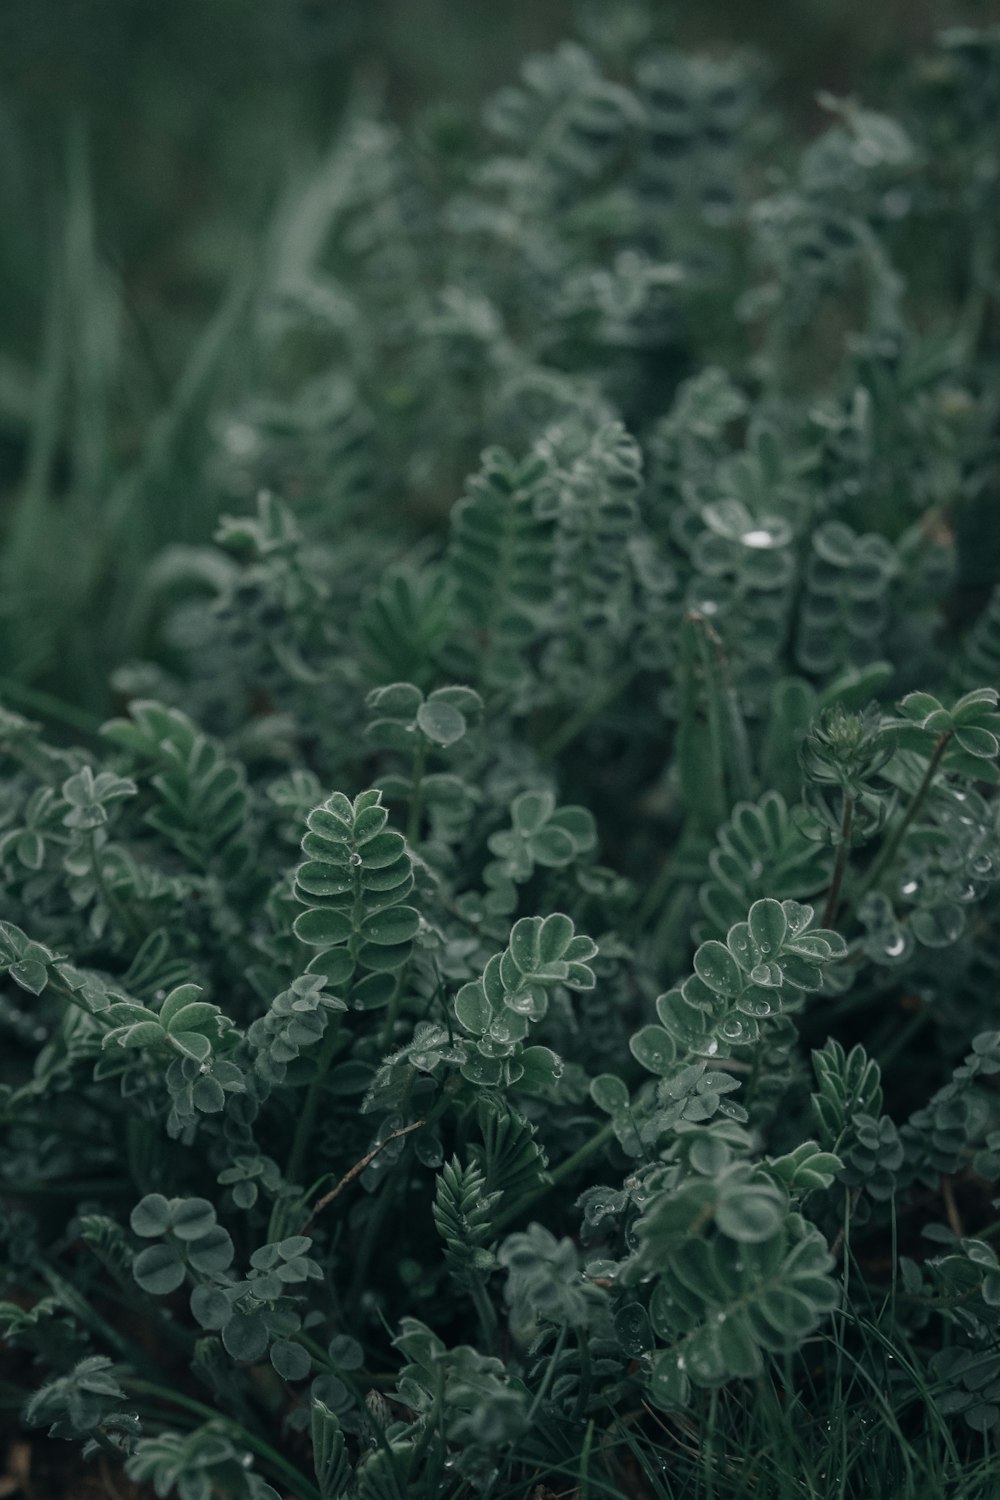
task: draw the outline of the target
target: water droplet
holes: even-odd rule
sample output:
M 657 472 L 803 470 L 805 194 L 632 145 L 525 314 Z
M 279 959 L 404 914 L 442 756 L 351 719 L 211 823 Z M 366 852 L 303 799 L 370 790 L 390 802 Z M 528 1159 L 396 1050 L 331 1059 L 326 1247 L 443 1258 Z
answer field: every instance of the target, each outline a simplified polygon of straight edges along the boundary
M 712 600 L 703 600 L 697 607 L 699 613 L 708 616 L 714 615 L 718 613 L 719 607 L 716 601 Z
M 349 858 L 349 864 L 352 866 L 360 866 L 362 862 L 362 856 L 356 852 L 352 852 Z
M 680 1355 L 677 1360 L 677 1367 L 678 1371 L 684 1371 L 686 1368 L 686 1360 L 684 1356 Z
M 900 932 L 892 941 L 886 944 L 885 951 L 888 957 L 897 957 L 901 955 L 905 948 L 905 940 L 904 935 Z
M 740 539 L 745 546 L 758 549 L 772 547 L 775 543 L 775 537 L 767 530 L 762 528 L 748 531 L 742 534 Z
M 772 945 L 768 942 L 761 942 L 758 944 L 759 950 L 762 954 L 770 953 Z
M 901 887 L 903 895 L 913 895 L 918 889 L 918 884 L 916 880 L 910 880 Z
M 703 1055 L 711 1057 L 716 1055 L 718 1051 L 718 1041 L 712 1038 L 702 1049 Z

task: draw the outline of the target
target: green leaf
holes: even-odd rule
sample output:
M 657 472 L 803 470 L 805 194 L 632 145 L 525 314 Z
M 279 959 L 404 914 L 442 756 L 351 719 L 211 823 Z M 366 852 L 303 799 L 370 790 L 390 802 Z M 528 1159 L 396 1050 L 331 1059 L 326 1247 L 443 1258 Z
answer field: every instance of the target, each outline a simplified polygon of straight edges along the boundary
M 985 729 L 974 727 L 957 727 L 954 731 L 954 739 L 968 754 L 986 760 L 995 758 L 1000 748 L 996 736 Z
M 729 1375 L 741 1378 L 748 1379 L 760 1374 L 763 1368 L 763 1363 L 759 1349 L 739 1311 L 729 1311 L 716 1326 L 714 1330 L 720 1354 Z
M 177 1013 L 195 1001 L 202 992 L 202 986 L 192 983 L 188 983 L 176 987 L 169 992 L 164 1000 L 159 1013 L 159 1019 L 162 1025 L 169 1030 L 170 1025 Z
M 226 1271 L 232 1263 L 235 1253 L 233 1242 L 227 1230 L 222 1225 L 215 1225 L 200 1238 L 189 1245 L 187 1251 L 187 1258 L 192 1267 L 206 1273 Z
M 235 1313 L 222 1331 L 222 1342 L 228 1353 L 236 1360 L 242 1362 L 249 1362 L 257 1360 L 264 1354 L 268 1346 L 268 1331 L 263 1319 L 258 1313 Z
M 520 1091 L 530 1093 L 542 1091 L 557 1083 L 563 1072 L 563 1064 L 555 1052 L 545 1046 L 532 1046 L 523 1049 L 518 1058 L 523 1072 L 516 1086 Z
M 168 1034 L 189 1030 L 197 1030 L 209 1023 L 213 1022 L 219 1014 L 218 1008 L 206 1002 L 195 1002 L 174 1009 L 167 1023 Z M 162 1011 L 159 1020 L 163 1021 Z
M 180 1201 L 174 1206 L 171 1216 L 171 1229 L 181 1240 L 192 1241 L 201 1238 L 216 1225 L 216 1213 L 214 1207 L 208 1200 L 201 1198 L 189 1198 Z
M 785 1213 L 784 1201 L 778 1193 L 763 1186 L 748 1186 L 725 1192 L 716 1210 L 715 1221 L 719 1230 L 728 1237 L 741 1243 L 757 1243 L 770 1238 L 780 1229 Z
M 420 917 L 416 909 L 406 906 L 396 906 L 376 913 L 364 920 L 360 928 L 361 935 L 366 942 L 382 946 L 391 946 L 407 942 L 415 936 L 420 927 Z
M 554 963 L 565 955 L 574 936 L 574 925 L 569 917 L 561 913 L 553 913 L 544 919 L 537 935 L 536 946 L 538 958 L 542 964 Z
M 514 826 L 525 836 L 536 834 L 544 825 L 555 811 L 556 801 L 554 794 L 549 791 L 527 791 L 519 794 L 511 804 L 511 815 Z
M 193 1289 L 190 1299 L 190 1306 L 192 1315 L 201 1327 L 213 1331 L 218 1331 L 224 1328 L 233 1314 L 232 1305 L 224 1293 L 217 1288 L 205 1284 Z
M 412 721 L 416 716 L 423 702 L 423 695 L 419 689 L 411 683 L 397 682 L 374 690 L 367 696 L 367 705 L 381 715 L 394 719 Z
M 743 979 L 740 968 L 730 951 L 721 942 L 710 940 L 699 947 L 694 958 L 694 969 L 699 978 L 712 990 L 719 994 L 730 998 L 738 995 L 743 987 Z
M 301 1380 L 308 1376 L 312 1368 L 312 1358 L 303 1346 L 289 1340 L 278 1340 L 271 1346 L 270 1353 L 271 1363 L 279 1375 L 286 1380 Z
M 192 1089 L 192 1099 L 196 1108 L 203 1113 L 217 1113 L 223 1110 L 225 1103 L 225 1094 L 221 1085 L 214 1077 L 206 1076 L 196 1080 Z
M 749 911 L 747 920 L 751 938 L 761 954 L 766 956 L 777 954 L 784 942 L 788 926 L 784 911 L 780 902 L 772 899 L 762 899 L 753 903 Z
M 471 1033 L 478 1036 L 484 1034 L 490 1025 L 493 1013 L 492 1008 L 483 991 L 481 983 L 477 981 L 464 985 L 455 997 L 454 1008 L 456 1016 L 461 1025 Z
M 364 880 L 365 872 L 384 869 L 393 865 L 399 860 L 404 859 L 406 853 L 404 836 L 390 829 L 377 834 L 363 844 L 360 850 L 360 861 L 359 872 Z
M 630 1096 L 627 1086 L 617 1075 L 606 1073 L 597 1076 L 590 1081 L 589 1091 L 592 1099 L 599 1108 L 611 1115 L 618 1114 L 628 1107 Z
M 167 1233 L 171 1219 L 171 1204 L 162 1194 L 154 1193 L 145 1195 L 133 1209 L 130 1216 L 130 1226 L 135 1234 L 144 1238 L 153 1238 Z
M 454 744 L 463 737 L 467 729 L 467 725 L 464 715 L 457 709 L 446 703 L 432 698 L 421 705 L 416 716 L 417 723 L 425 735 L 434 743 L 444 747 Z
M 332 908 L 324 907 L 310 909 L 300 914 L 293 923 L 293 930 L 300 941 L 313 946 L 332 946 L 346 941 L 351 935 L 353 930 L 350 917 L 344 912 Z
M 676 1059 L 676 1046 L 671 1036 L 662 1027 L 651 1024 L 642 1028 L 630 1037 L 629 1046 L 634 1057 L 650 1072 L 663 1076 L 670 1072 Z
M 176 1290 L 185 1279 L 185 1267 L 176 1248 L 170 1243 L 151 1246 L 137 1254 L 132 1266 L 133 1276 L 140 1287 L 152 1295 L 166 1295 Z
M 650 1398 L 661 1410 L 672 1411 L 681 1410 L 687 1406 L 690 1400 L 691 1387 L 689 1378 L 684 1367 L 684 1359 L 679 1353 L 669 1350 L 660 1353 L 656 1360 L 649 1381 Z

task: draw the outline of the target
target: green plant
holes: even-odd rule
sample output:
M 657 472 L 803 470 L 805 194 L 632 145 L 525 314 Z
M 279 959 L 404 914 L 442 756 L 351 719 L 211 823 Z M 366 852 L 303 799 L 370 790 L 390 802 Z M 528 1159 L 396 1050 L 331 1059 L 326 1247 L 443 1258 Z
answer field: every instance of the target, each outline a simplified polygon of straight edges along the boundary
M 653 50 L 639 6 L 628 24 L 538 58 L 489 105 L 475 140 L 423 121 L 410 140 L 360 117 L 275 229 L 274 264 L 248 332 L 287 383 L 230 409 L 210 472 L 229 493 L 268 485 L 207 544 L 158 556 L 142 657 L 118 664 L 119 716 L 78 734 L 0 713 L 0 1025 L 3 1035 L 0 1268 L 6 1405 L 166 1497 L 447 1500 L 575 1486 L 580 1495 L 979 1496 L 1000 1480 L 996 1183 L 1000 1175 L 997 890 L 1000 868 L 997 580 L 976 594 L 976 526 L 995 478 L 996 280 L 984 242 L 1000 49 L 993 31 L 950 33 L 899 88 L 898 118 L 827 97 L 828 127 L 799 150 L 769 128 L 758 62 Z M 295 339 L 320 328 L 319 349 L 296 365 Z

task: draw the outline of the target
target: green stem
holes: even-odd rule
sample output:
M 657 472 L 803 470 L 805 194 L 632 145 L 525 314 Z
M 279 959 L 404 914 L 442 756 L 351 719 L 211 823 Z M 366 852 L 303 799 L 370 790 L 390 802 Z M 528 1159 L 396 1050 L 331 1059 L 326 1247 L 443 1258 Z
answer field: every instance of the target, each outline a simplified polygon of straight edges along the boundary
M 573 1412 L 573 1420 L 581 1421 L 590 1397 L 592 1382 L 592 1368 L 587 1327 L 574 1328 L 579 1360 L 579 1384 Z
M 855 798 L 844 793 L 840 839 L 833 874 L 820 925 L 825 930 L 833 925 L 839 903 L 842 883 L 849 857 L 852 828 L 855 809 Z
M 109 912 L 123 933 L 137 943 L 141 943 L 144 935 L 139 925 L 129 911 L 124 908 L 106 880 L 95 830 L 91 829 L 88 836 L 91 865 L 96 886 Z
M 47 1196 L 75 1198 L 131 1195 L 134 1191 L 131 1184 L 119 1178 L 95 1178 L 91 1179 L 76 1179 L 64 1182 L 47 1182 L 43 1180 L 29 1183 L 0 1182 L 0 1198 L 43 1198 Z
M 334 1013 L 329 1018 L 316 1063 L 316 1071 L 309 1088 L 303 1108 L 298 1120 L 284 1175 L 289 1183 L 297 1182 L 311 1135 L 326 1076 L 335 1053 L 340 1027 L 340 1013 Z
M 863 897 L 875 884 L 883 872 L 892 862 L 906 833 L 923 806 L 952 736 L 950 729 L 939 738 L 917 791 L 891 836 L 886 840 L 874 861 L 858 893 L 855 909 Z
M 138 1395 L 147 1395 L 162 1402 L 191 1412 L 228 1430 L 232 1436 L 266 1460 L 291 1488 L 298 1500 L 322 1500 L 319 1490 L 279 1452 L 233 1419 L 221 1416 L 217 1410 L 181 1393 L 153 1382 L 126 1376 L 120 1381 L 124 1388 Z
M 356 1256 L 354 1273 L 346 1299 L 346 1305 L 349 1309 L 357 1307 L 365 1276 L 369 1273 L 372 1255 L 386 1217 L 391 1199 L 395 1197 L 393 1181 L 387 1179 L 375 1200 L 372 1211 L 365 1226 Z
M 526 1193 L 512 1205 L 494 1219 L 493 1228 L 499 1231 L 518 1219 L 525 1211 L 550 1192 L 555 1187 L 570 1177 L 604 1146 L 613 1134 L 613 1121 L 609 1120 L 575 1152 L 549 1174 L 549 1180 Z
M 380 1040 L 380 1049 L 383 1055 L 387 1052 L 391 1044 L 399 1014 L 404 982 L 408 964 L 397 972 L 393 990 L 388 1004 L 385 1022 L 382 1029 Z
M 664 859 L 656 875 L 647 887 L 646 892 L 639 906 L 636 916 L 635 925 L 636 931 L 641 933 L 652 916 L 663 906 L 674 877 L 674 860 L 669 853 Z
M 550 760 L 560 753 L 588 727 L 599 714 L 619 697 L 636 677 L 638 669 L 632 666 L 610 685 L 592 696 L 579 712 L 562 723 L 539 747 L 540 757 Z
M 743 1097 L 744 1108 L 749 1111 L 752 1105 L 760 1072 L 763 1048 L 762 1041 L 755 1046 L 750 1074 Z
M 418 841 L 422 811 L 422 783 L 426 761 L 426 746 L 420 743 L 414 753 L 412 777 L 412 786 L 406 828 L 406 841 L 411 848 L 415 848 Z
M 528 1413 L 527 1424 L 530 1429 L 539 1409 L 546 1397 L 553 1380 L 561 1353 L 564 1346 L 567 1334 L 567 1325 L 563 1324 L 560 1328 L 552 1355 L 548 1361 L 542 1381 L 535 1395 Z
M 488 1294 L 484 1283 L 478 1276 L 468 1283 L 468 1290 L 479 1320 L 483 1341 L 487 1351 L 492 1351 L 497 1334 L 498 1322 L 495 1310 Z
M 29 686 L 4 675 L 0 680 L 0 695 L 42 715 L 51 720 L 63 723 L 90 737 L 98 738 L 102 720 L 50 693 Z

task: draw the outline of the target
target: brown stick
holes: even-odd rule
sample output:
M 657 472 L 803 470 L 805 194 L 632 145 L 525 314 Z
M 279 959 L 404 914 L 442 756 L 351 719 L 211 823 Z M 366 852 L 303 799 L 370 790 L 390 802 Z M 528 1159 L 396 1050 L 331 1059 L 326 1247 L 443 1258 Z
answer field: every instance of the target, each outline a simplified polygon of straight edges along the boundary
M 958 1239 L 964 1238 L 964 1231 L 954 1192 L 953 1182 L 950 1176 L 942 1175 L 941 1180 L 941 1190 L 949 1226 Z
M 426 1120 L 421 1119 L 391 1133 L 345 1173 L 335 1187 L 317 1202 L 302 1229 L 303 1235 L 308 1232 L 319 1213 L 340 1195 L 345 1187 L 366 1168 L 375 1157 L 393 1140 L 406 1135 L 426 1124 Z

